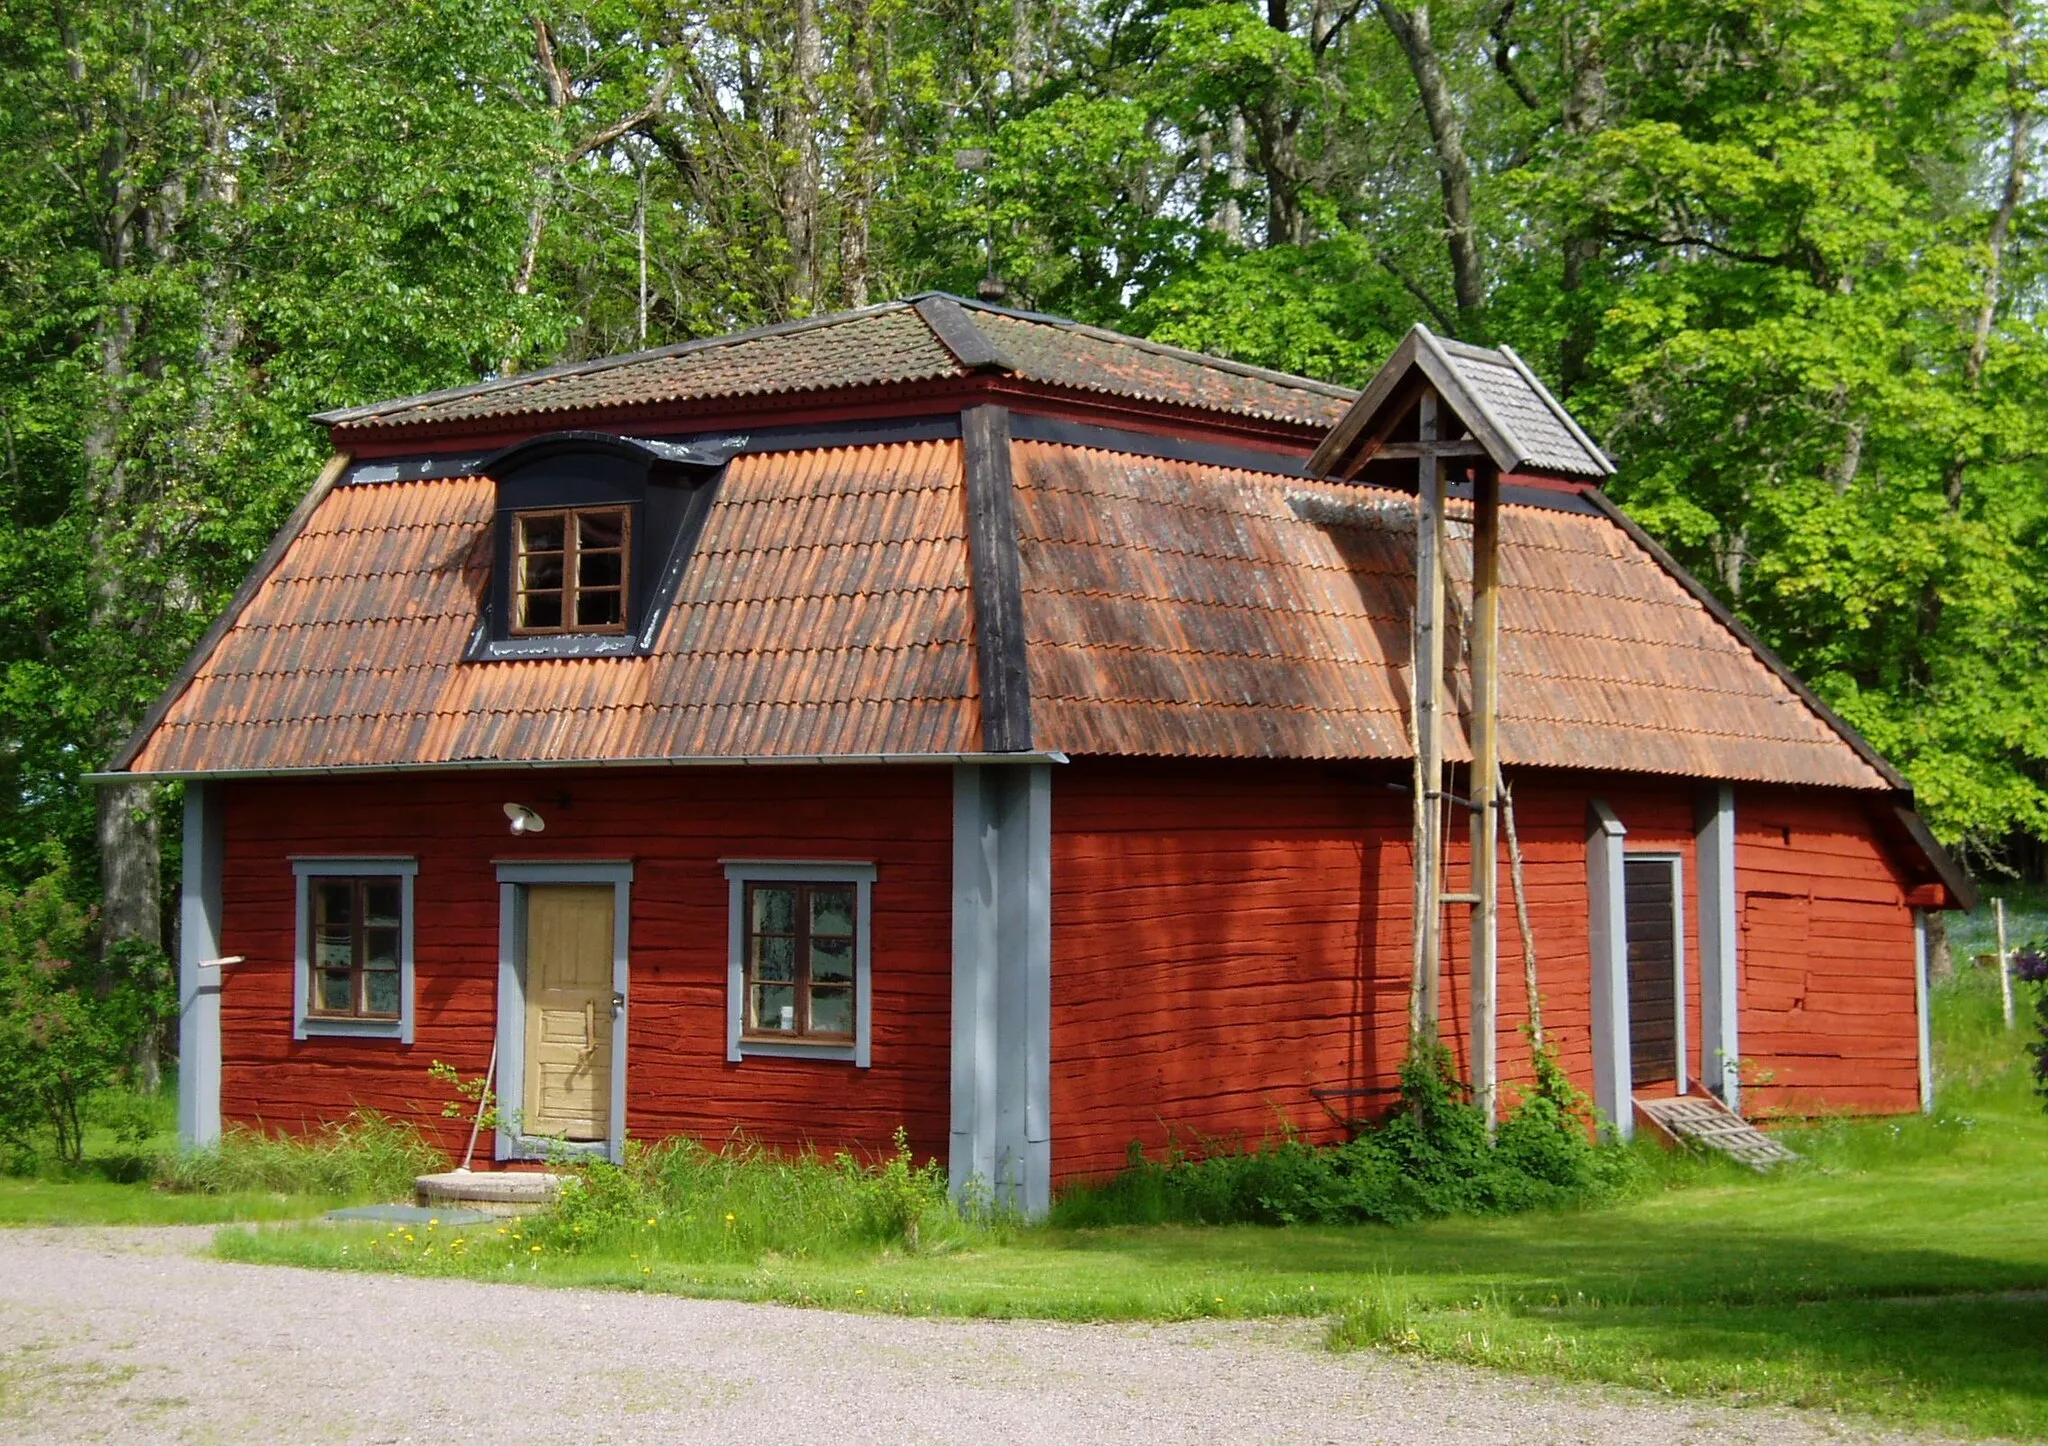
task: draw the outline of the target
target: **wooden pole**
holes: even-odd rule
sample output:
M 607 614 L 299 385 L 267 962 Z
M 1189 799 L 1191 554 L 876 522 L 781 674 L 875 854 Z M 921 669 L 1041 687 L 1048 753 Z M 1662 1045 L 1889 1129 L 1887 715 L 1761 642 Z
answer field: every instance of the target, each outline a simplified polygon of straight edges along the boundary
M 1499 819 L 1497 787 L 1500 775 L 1498 738 L 1499 476 L 1495 467 L 1482 461 L 1474 473 L 1473 600 L 1471 651 L 1472 742 L 1471 795 L 1474 829 L 1470 1007 L 1471 1021 L 1470 1067 L 1473 1093 L 1491 1131 L 1497 1116 L 1498 837 Z
M 2011 979 L 2005 906 L 2002 897 L 1994 899 L 1994 912 L 1996 928 L 1996 940 L 2003 1020 L 2005 1027 L 2009 1030 L 2014 1027 L 2015 1015 Z
M 1512 794 L 1503 781 L 1499 786 L 1500 808 L 1506 841 L 1515 911 L 1522 947 L 1523 973 L 1532 1051 L 1541 1052 L 1545 1046 L 1539 986 L 1537 949 L 1527 906 L 1524 868 L 1517 830 Z
M 1442 689 L 1444 650 L 1443 546 L 1445 537 L 1441 459 L 1425 454 L 1418 462 L 1416 532 L 1416 599 L 1413 679 L 1415 732 L 1414 809 L 1414 973 L 1411 997 L 1411 1033 L 1417 1037 L 1437 1038 L 1439 1013 L 1442 837 L 1437 807 L 1442 790 Z M 1418 404 L 1418 437 L 1424 444 L 1438 440 L 1438 397 L 1434 390 L 1424 390 Z

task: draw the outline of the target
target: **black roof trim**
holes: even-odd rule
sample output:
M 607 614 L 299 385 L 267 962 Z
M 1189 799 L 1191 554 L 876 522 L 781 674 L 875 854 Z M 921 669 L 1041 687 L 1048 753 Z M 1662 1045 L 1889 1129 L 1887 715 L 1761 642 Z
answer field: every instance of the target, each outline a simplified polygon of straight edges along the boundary
M 657 464 L 711 468 L 720 467 L 740 447 L 701 447 L 686 443 L 632 437 L 590 430 L 570 430 L 542 434 L 507 446 L 479 460 L 472 475 L 490 475 L 551 456 L 575 452 L 601 452 L 650 465 Z

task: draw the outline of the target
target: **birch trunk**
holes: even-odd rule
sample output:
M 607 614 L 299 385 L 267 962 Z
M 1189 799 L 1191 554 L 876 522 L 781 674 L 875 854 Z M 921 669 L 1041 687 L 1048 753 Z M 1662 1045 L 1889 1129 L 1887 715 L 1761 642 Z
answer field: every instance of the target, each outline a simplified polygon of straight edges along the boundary
M 1484 276 L 1472 201 L 1473 171 L 1465 145 L 1463 125 L 1434 41 L 1430 8 L 1426 0 L 1407 11 L 1394 0 L 1376 0 L 1377 10 L 1403 52 L 1418 90 L 1436 156 L 1448 249 L 1461 337 L 1477 341 L 1483 334 Z

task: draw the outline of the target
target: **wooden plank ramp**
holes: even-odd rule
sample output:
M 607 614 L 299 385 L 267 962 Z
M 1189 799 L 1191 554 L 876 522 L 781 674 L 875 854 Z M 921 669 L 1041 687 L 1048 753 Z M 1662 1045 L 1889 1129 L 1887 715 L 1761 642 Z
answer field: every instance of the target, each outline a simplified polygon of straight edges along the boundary
M 1652 1099 L 1636 1098 L 1635 1107 L 1651 1124 L 1675 1143 L 1713 1149 L 1762 1172 L 1799 1158 L 1796 1153 L 1728 1108 L 1714 1096 L 1702 1094 Z

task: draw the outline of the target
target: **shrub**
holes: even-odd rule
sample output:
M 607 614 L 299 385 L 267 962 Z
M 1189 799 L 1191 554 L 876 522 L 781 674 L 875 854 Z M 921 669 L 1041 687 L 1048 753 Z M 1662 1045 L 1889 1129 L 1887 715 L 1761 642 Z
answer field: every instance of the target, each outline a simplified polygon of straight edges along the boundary
M 1140 1223 L 1403 1223 L 1458 1214 L 1497 1213 L 1594 1202 L 1625 1191 L 1642 1168 L 1629 1152 L 1592 1143 L 1589 1106 L 1548 1052 L 1539 1053 L 1534 1086 L 1488 1138 L 1482 1111 L 1466 1100 L 1447 1049 L 1433 1043 L 1413 1050 L 1401 1069 L 1401 1106 L 1386 1122 L 1341 1145 L 1317 1147 L 1289 1132 L 1251 1148 L 1217 1142 L 1195 1153 L 1173 1148 L 1162 1162 L 1149 1161 L 1135 1145 L 1128 1168 L 1110 1181 L 1070 1189 L 1054 1207 L 1054 1222 L 1070 1226 Z
M 165 1157 L 158 1166 L 157 1183 L 164 1189 L 196 1193 L 259 1191 L 327 1197 L 394 1199 L 411 1195 L 415 1177 L 446 1167 L 444 1157 L 413 1127 L 370 1111 L 361 1110 L 303 1136 L 269 1135 L 241 1128 L 230 1129 L 215 1146 Z
M 169 965 L 159 948 L 141 941 L 123 941 L 102 960 L 96 947 L 93 912 L 73 900 L 68 873 L 61 866 L 17 892 L 0 886 L 0 1139 L 25 1152 L 46 1137 L 60 1159 L 74 1165 L 82 1159 L 88 1102 L 124 1077 L 140 1041 L 157 1028 L 171 1006 Z
M 2040 1039 L 2026 1046 L 2034 1061 L 2033 1070 L 2036 1092 L 2044 1099 L 2044 1108 L 2048 1108 L 2048 988 L 2037 991 L 2034 1005 Z M 2016 953 L 2010 963 L 2014 980 L 2037 985 L 2048 984 L 2048 950 L 2036 941 Z

